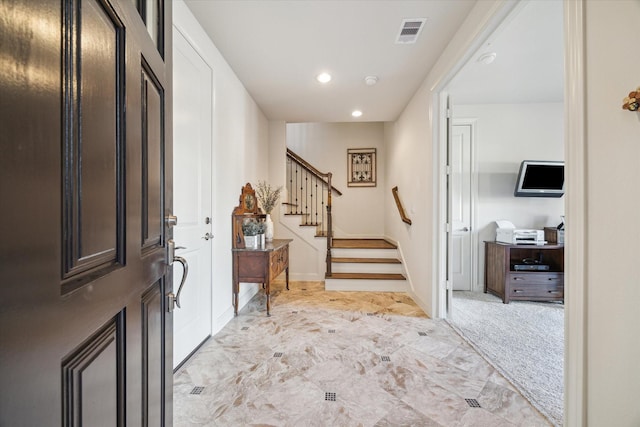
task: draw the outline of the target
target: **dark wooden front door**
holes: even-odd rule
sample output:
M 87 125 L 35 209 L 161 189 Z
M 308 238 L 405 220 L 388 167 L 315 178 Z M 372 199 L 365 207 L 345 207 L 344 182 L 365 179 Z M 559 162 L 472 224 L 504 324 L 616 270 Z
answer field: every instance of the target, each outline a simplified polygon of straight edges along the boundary
M 0 426 L 172 426 L 172 316 L 167 309 L 167 294 L 172 291 L 171 268 L 167 267 L 166 248 L 172 232 L 164 223 L 172 207 L 171 82 L 171 4 L 162 0 L 0 0 L 0 227 Z

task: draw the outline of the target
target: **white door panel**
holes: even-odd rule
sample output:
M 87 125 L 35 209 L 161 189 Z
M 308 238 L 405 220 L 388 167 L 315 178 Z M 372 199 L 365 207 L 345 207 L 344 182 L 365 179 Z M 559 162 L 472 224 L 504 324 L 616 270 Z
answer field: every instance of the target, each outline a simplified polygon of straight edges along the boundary
M 454 290 L 472 290 L 472 270 L 471 266 L 472 256 L 471 219 L 471 125 L 454 125 L 451 140 L 451 193 L 452 255 L 452 278 Z
M 174 367 L 182 363 L 211 333 L 212 303 L 211 299 L 212 279 L 212 238 L 204 238 L 212 232 L 212 196 L 211 192 L 212 142 L 212 70 L 174 26 L 174 213 L 179 218 L 174 233 L 175 244 L 186 248 L 177 250 L 177 254 L 188 260 L 189 272 L 180 297 L 180 307 L 174 311 Z M 174 290 L 180 283 L 183 268 L 177 262 L 174 267 Z

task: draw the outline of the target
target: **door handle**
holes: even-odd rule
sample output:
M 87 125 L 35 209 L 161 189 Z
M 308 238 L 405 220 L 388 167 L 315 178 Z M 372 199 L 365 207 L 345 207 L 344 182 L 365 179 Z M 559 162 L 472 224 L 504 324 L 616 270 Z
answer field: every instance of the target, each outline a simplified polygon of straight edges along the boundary
M 212 237 L 214 237 L 212 233 L 207 232 L 202 238 L 208 241 L 209 240 L 214 238 Z
M 180 303 L 180 295 L 187 278 L 188 274 L 188 264 L 185 258 L 178 256 L 174 256 L 174 260 L 179 262 L 182 264 L 183 268 L 183 274 L 180 285 L 179 286 L 177 294 L 175 296 L 175 301 L 174 299 L 175 305 L 179 308 L 181 308 Z
M 177 225 L 178 224 L 178 220 L 177 216 L 173 215 L 168 215 L 170 216 L 165 217 L 165 220 L 167 227 L 173 227 Z
M 464 227 L 459 231 L 466 232 L 470 231 L 469 227 L 465 227 L 467 226 Z
M 180 295 L 187 278 L 188 274 L 188 263 L 185 258 L 175 255 L 175 251 L 178 249 L 186 249 L 185 247 L 179 246 L 175 247 L 175 243 L 171 238 L 168 242 L 168 264 L 171 265 L 176 261 L 182 264 L 183 269 L 183 273 L 181 281 L 176 294 L 174 295 L 172 292 L 168 294 L 168 311 L 172 313 L 175 307 L 181 308 L 180 303 Z

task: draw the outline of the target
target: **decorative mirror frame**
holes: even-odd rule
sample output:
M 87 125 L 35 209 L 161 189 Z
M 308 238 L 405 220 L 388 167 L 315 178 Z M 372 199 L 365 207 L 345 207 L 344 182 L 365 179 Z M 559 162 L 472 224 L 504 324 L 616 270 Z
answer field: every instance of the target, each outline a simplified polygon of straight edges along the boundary
M 233 248 L 245 248 L 244 235 L 242 228 L 244 220 L 251 218 L 266 218 L 266 216 L 258 206 L 258 204 L 255 192 L 250 183 L 248 183 L 243 187 L 242 187 L 238 206 L 234 208 L 232 215 L 232 230 Z

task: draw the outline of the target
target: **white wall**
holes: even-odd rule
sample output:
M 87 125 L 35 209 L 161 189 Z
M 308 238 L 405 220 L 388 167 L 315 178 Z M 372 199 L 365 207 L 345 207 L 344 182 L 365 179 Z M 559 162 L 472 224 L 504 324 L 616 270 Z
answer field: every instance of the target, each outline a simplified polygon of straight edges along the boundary
M 587 422 L 589 426 L 611 426 L 628 427 L 640 425 L 640 321 L 640 274 L 636 267 L 640 258 L 640 228 L 638 224 L 640 208 L 640 113 L 621 110 L 623 97 L 640 85 L 640 55 L 638 51 L 638 24 L 640 20 L 640 1 L 590 1 L 585 6 L 586 53 L 586 176 L 587 200 L 586 217 L 587 255 L 585 261 L 586 275 L 585 290 L 586 298 L 587 350 L 587 396 L 586 400 Z
M 496 219 L 508 219 L 518 228 L 542 229 L 546 226 L 557 226 L 561 221 L 560 215 L 564 215 L 564 198 L 514 197 L 513 193 L 521 160 L 564 160 L 564 106 L 561 102 L 551 104 L 514 104 L 454 105 L 453 114 L 454 119 L 475 119 L 475 174 L 478 190 L 475 213 L 476 213 L 474 231 L 477 243 L 475 250 L 478 273 L 477 280 L 474 284 L 476 290 L 482 289 L 484 284 L 484 241 L 491 241 L 495 239 Z
M 368 237 L 381 237 L 384 226 L 384 214 L 380 207 L 386 191 L 385 170 L 384 124 L 379 122 L 363 122 L 359 123 L 287 123 L 286 146 L 322 172 L 333 172 L 332 185 L 341 191 L 343 196 L 333 196 L 333 223 L 335 236 Z M 377 187 L 347 187 L 347 152 L 348 148 L 375 148 L 377 160 Z
M 269 144 L 269 125 L 268 121 L 182 0 L 175 0 L 173 4 L 174 25 L 185 37 L 213 70 L 213 165 L 213 244 L 213 275 L 212 310 L 213 333 L 217 332 L 233 317 L 232 298 L 231 216 L 234 207 L 238 205 L 240 192 L 244 184 L 267 178 L 268 172 Z M 257 291 L 257 284 L 241 285 L 241 305 L 245 304 Z
M 398 194 L 407 215 L 412 220 L 412 225 L 407 225 L 402 221 L 391 192 L 385 196 L 385 235 L 397 243 L 403 255 L 403 261 L 414 299 L 431 317 L 433 313 L 432 309 L 434 285 L 432 278 L 433 272 L 433 223 L 434 219 L 432 206 L 433 196 L 431 130 L 429 120 L 430 93 L 423 85 L 400 117 L 396 122 L 385 127 L 387 154 L 385 159 L 388 185 L 392 188 L 398 186 Z

